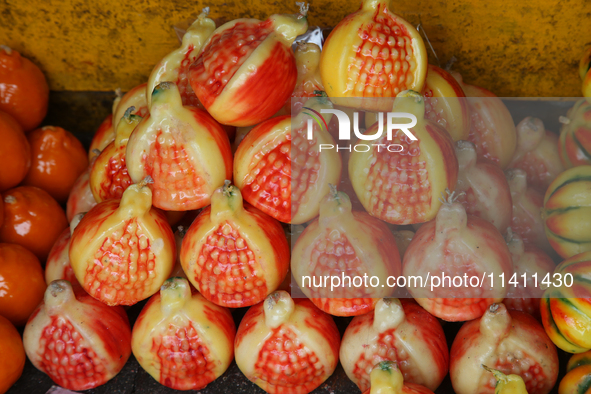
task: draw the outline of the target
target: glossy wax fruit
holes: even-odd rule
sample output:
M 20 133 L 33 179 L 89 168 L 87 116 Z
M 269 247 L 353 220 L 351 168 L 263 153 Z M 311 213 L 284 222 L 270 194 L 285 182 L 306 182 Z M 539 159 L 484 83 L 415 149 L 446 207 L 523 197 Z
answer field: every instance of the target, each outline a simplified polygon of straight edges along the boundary
M 131 345 L 134 355 L 140 364 L 152 377 L 165 386 L 178 390 L 200 390 L 223 374 L 233 360 L 234 352 L 234 341 L 236 330 L 232 315 L 228 309 L 215 305 L 193 290 L 187 280 L 182 278 L 171 278 L 164 283 L 159 293 L 155 294 L 144 307 L 133 328 Z
M 481 218 L 493 224 L 500 232 L 504 232 L 511 223 L 512 215 L 512 200 L 509 185 L 501 168 L 493 162 L 477 154 L 476 146 L 470 141 L 456 141 L 455 150 L 459 165 L 458 180 L 455 190 L 458 194 L 458 201 L 464 205 L 467 213 Z
M 131 353 L 131 331 L 128 319 L 122 307 L 109 307 L 91 297 L 81 290 L 73 290 L 69 282 L 62 280 L 51 282 L 45 293 L 44 299 L 28 321 L 24 331 L 23 340 L 27 356 L 36 368 L 45 373 L 58 385 L 69 390 L 86 390 L 102 385 L 114 377 L 122 369 Z
M 586 252 L 574 256 L 564 261 L 556 267 L 548 288 L 543 295 L 540 307 L 542 322 L 547 333 L 551 340 L 561 349 L 571 353 L 582 353 L 591 349 L 591 309 L 588 302 L 591 297 L 590 275 L 591 269 L 591 252 Z
M 451 278 L 458 276 L 476 277 L 480 278 L 484 275 L 493 275 L 496 279 L 502 274 L 509 279 L 513 273 L 511 255 L 503 237 L 492 224 L 478 217 L 467 214 L 463 205 L 455 200 L 454 195 L 450 194 L 439 211 L 436 218 L 420 227 L 413 238 L 404 256 L 403 263 L 403 276 L 420 276 L 424 283 L 431 283 L 427 276 L 441 279 L 444 274 Z M 508 289 L 498 284 L 490 287 L 490 282 L 482 281 L 478 284 L 463 281 L 457 286 L 452 284 L 451 279 L 442 280 L 438 287 L 422 286 L 412 282 L 407 287 L 410 293 L 422 307 L 435 316 L 447 321 L 465 321 L 480 317 L 490 304 L 502 301 Z
M 427 56 L 425 46 L 419 32 L 408 22 L 391 11 L 392 0 L 362 0 L 358 11 L 345 17 L 331 32 L 323 46 L 320 70 L 323 84 L 329 97 L 344 98 L 343 105 L 377 111 L 388 111 L 393 107 L 391 98 L 408 89 L 420 92 L 423 88 L 427 72 Z M 354 97 L 362 97 L 366 99 L 350 99 Z
M 61 233 L 68 225 L 66 214 L 57 202 L 45 191 L 36 187 L 28 186 L 20 186 L 3 192 L 2 196 L 4 203 L 4 220 L 0 230 L 0 242 L 14 243 L 22 246 L 34 253 L 39 260 L 44 263 L 52 246 Z
M 516 148 L 517 139 L 515 125 L 509 111 L 501 99 L 486 89 L 477 86 L 464 83 L 461 77 L 458 73 L 451 73 L 461 86 L 466 95 L 471 116 L 471 125 L 468 140 L 474 143 L 477 149 L 478 154 L 497 163 L 504 169 L 508 166 L 512 159 Z
M 220 123 L 239 127 L 254 125 L 270 117 L 280 109 L 291 94 L 296 83 L 297 71 L 291 45 L 297 36 L 302 34 L 307 30 L 308 24 L 306 16 L 307 6 L 302 3 L 299 15 L 274 14 L 264 21 L 253 19 L 236 19 L 217 28 L 204 45 L 197 59 L 190 67 L 189 77 L 192 88 L 201 102 L 210 114 Z
M 558 151 L 558 138 L 555 133 L 546 130 L 542 121 L 539 119 L 531 117 L 526 117 L 516 126 L 517 134 L 517 147 L 508 168 L 521 168 L 526 172 L 528 185 L 539 191 L 541 193 L 545 193 L 550 184 L 564 169 Z
M 128 141 L 131 134 L 142 119 L 140 116 L 132 114 L 136 107 L 129 107 L 117 125 L 115 140 L 108 145 L 104 149 L 98 156 L 91 167 L 89 183 L 92 194 L 96 202 L 101 202 L 110 199 L 120 199 L 124 191 L 133 183 L 128 173 L 126 162 L 126 150 Z
M 329 191 L 328 183 L 339 184 L 342 164 L 339 153 L 334 149 L 320 151 L 320 144 L 336 145 L 324 124 L 320 125 L 311 119 L 310 111 L 304 111 L 292 117 L 288 115 L 275 117 L 260 124 L 251 130 L 240 144 L 234 158 L 234 181 L 240 190 L 245 200 L 267 214 L 284 223 L 299 224 L 307 222 L 318 215 L 320 201 Z M 306 107 L 318 112 L 324 109 L 333 109 L 332 104 L 324 97 L 312 97 L 305 102 Z M 324 114 L 327 125 L 332 118 L 332 114 Z M 311 140 L 308 131 L 308 121 L 312 126 Z
M 543 203 L 542 218 L 546 236 L 550 245 L 561 257 L 566 258 L 591 250 L 591 200 L 589 192 L 591 185 L 591 166 L 585 165 L 566 170 L 555 179 L 546 192 Z
M 37 258 L 29 251 L 20 245 L 5 243 L 0 243 L 0 315 L 8 319 L 17 327 L 24 326 L 27 320 L 42 299 L 45 288 L 45 282 L 43 276 L 43 270 Z
M 197 18 L 187 30 L 183 36 L 180 47 L 169 53 L 155 66 L 150 75 L 146 88 L 146 96 L 149 107 L 151 104 L 151 96 L 154 88 L 162 82 L 170 81 L 177 84 L 182 99 L 183 105 L 189 105 L 195 107 L 202 107 L 189 82 L 189 67 L 197 58 L 204 44 L 216 28 L 215 22 L 208 17 L 209 11 L 209 7 L 205 7 Z
M 219 305 L 227 307 L 242 307 L 254 305 L 262 301 L 271 293 L 276 290 L 286 276 L 289 265 L 289 247 L 280 223 L 248 204 L 244 204 L 239 189 L 228 182 L 213 193 L 211 206 L 203 210 L 191 225 L 184 237 L 181 250 L 181 264 L 190 281 L 201 293 L 205 298 Z
M 540 249 L 533 245 L 525 244 L 519 235 L 512 232 L 509 228 L 505 237 L 512 257 L 514 272 L 516 279 L 513 283 L 508 285 L 509 290 L 503 302 L 508 309 L 525 312 L 539 319 L 540 315 L 539 307 L 541 298 L 544 292 L 542 282 L 550 277 L 555 269 L 555 265 L 552 259 Z
M 433 392 L 426 387 L 416 384 L 410 383 L 405 381 L 403 374 L 396 363 L 388 360 L 376 364 L 371 371 L 370 378 L 371 384 L 369 389 L 365 390 L 363 394 L 432 394 Z
M 372 366 L 386 360 L 397 363 L 404 378 L 404 382 L 419 384 L 435 391 L 447 374 L 449 365 L 449 353 L 443 330 L 438 320 L 411 300 L 383 299 L 377 302 L 375 311 L 354 318 L 345 331 L 340 348 L 340 361 L 348 377 L 364 392 L 370 387 Z
M 559 153 L 563 164 L 565 168 L 569 168 L 581 165 L 587 165 L 591 164 L 591 102 L 587 99 L 581 99 L 575 103 L 573 107 L 567 112 L 567 117 L 560 117 L 560 122 L 563 124 L 560 132 L 559 141 Z
M 365 314 L 372 310 L 379 299 L 389 295 L 394 290 L 389 287 L 373 287 L 368 284 L 357 287 L 347 283 L 322 284 L 318 285 L 322 278 L 332 275 L 340 278 L 344 275 L 352 277 L 365 275 L 378 277 L 381 284 L 385 284 L 389 276 L 396 277 L 401 273 L 400 259 L 395 240 L 387 226 L 382 222 L 364 212 L 352 211 L 351 199 L 343 192 L 338 192 L 334 186 L 321 202 L 319 218 L 310 223 L 297 239 L 292 251 L 291 270 L 301 290 L 324 312 L 339 316 L 351 316 Z
M 414 91 L 406 91 L 399 94 L 390 111 L 413 114 L 417 120 L 416 125 L 407 129 L 415 140 L 401 130 L 393 130 L 389 140 L 386 131 L 376 141 L 358 141 L 370 146 L 368 151 L 363 146 L 351 152 L 348 167 L 350 179 L 356 194 L 366 210 L 373 216 L 393 224 L 410 224 L 426 222 L 434 218 L 441 205 L 439 198 L 446 189 L 455 189 L 458 175 L 458 163 L 454 149 L 453 141 L 448 132 L 440 126 L 424 118 L 425 110 L 424 98 Z M 386 130 L 386 118 L 382 122 L 377 122 L 365 132 L 365 136 L 375 135 Z M 409 123 L 409 118 L 394 118 L 394 123 L 402 124 Z M 396 147 L 391 151 L 384 147 L 396 143 L 403 147 L 402 152 Z M 380 149 L 379 144 L 384 144 Z
M 9 114 L 0 110 L 0 139 L 3 141 L 0 145 L 0 192 L 16 186 L 24 179 L 28 172 L 31 165 L 31 153 L 29 143 L 20 124 Z
M 87 213 L 73 231 L 69 252 L 71 265 L 78 281 L 90 295 L 108 305 L 132 305 L 156 293 L 162 284 L 169 276 L 174 265 L 176 249 L 173 233 L 163 213 L 152 207 L 152 193 L 146 181 L 130 186 L 123 194 L 121 200 L 107 200 L 97 205 Z
M 0 352 L 3 356 L 0 360 L 0 394 L 5 394 L 20 377 L 24 368 L 26 357 L 21 337 L 19 333 L 9 320 L 0 315 Z
M 560 382 L 558 389 L 558 394 L 577 394 L 582 393 L 587 394 L 591 388 L 591 351 L 572 355 L 569 360 L 566 369 L 566 373 Z
M 309 300 L 301 298 L 292 299 L 286 291 L 278 291 L 268 296 L 264 301 L 250 308 L 243 318 L 237 331 L 235 343 L 235 356 L 238 367 L 245 376 L 268 393 L 273 394 L 287 393 L 296 394 L 309 393 L 322 384 L 334 371 L 337 365 L 340 337 L 338 330 L 331 316 L 319 310 Z
M 505 173 L 511 192 L 513 206 L 512 213 L 513 217 L 510 226 L 513 232 L 517 233 L 525 243 L 532 244 L 549 254 L 553 254 L 554 252 L 544 232 L 544 223 L 541 215 L 543 204 L 544 196 L 536 190 L 528 186 L 527 181 L 527 173 L 521 169 L 508 169 Z
M 529 394 L 548 394 L 556 382 L 558 374 L 558 358 L 556 349 L 537 320 L 528 314 L 517 311 L 508 311 L 503 304 L 492 304 L 480 319 L 469 321 L 463 325 L 453 342 L 450 355 L 450 375 L 454 391 L 458 394 L 493 394 L 498 381 L 493 374 L 481 367 L 485 365 L 508 375 L 512 374 L 519 375 L 523 380 Z
M 24 57 L 17 51 L 1 44 L 0 49 L 0 110 L 8 113 L 16 119 L 26 132 L 34 129 L 41 123 L 47 112 L 49 89 L 44 75 L 40 69 L 28 59 Z
M 23 185 L 36 186 L 46 191 L 60 203 L 65 203 L 74 184 L 78 178 L 88 168 L 88 161 L 87 154 L 81 142 L 71 133 L 60 127 L 45 126 L 31 132 L 27 136 L 31 149 L 32 160 L 30 169 L 23 181 Z
M 454 141 L 467 140 L 469 135 L 471 124 L 471 120 L 468 103 L 466 96 L 461 86 L 450 73 L 434 65 L 428 65 L 428 72 L 424 88 L 422 93 L 425 98 L 425 118 L 437 123 L 448 131 Z
M 129 138 L 125 155 L 127 169 L 130 177 L 136 183 L 149 176 L 153 179 L 153 183 L 149 185 L 153 193 L 153 206 L 166 210 L 179 211 L 198 209 L 210 204 L 210 195 L 232 176 L 232 157 L 230 144 L 227 134 L 221 127 L 206 111 L 192 107 L 183 107 L 179 89 L 174 83 L 164 82 L 157 86 L 153 93 L 150 114 L 143 119 Z

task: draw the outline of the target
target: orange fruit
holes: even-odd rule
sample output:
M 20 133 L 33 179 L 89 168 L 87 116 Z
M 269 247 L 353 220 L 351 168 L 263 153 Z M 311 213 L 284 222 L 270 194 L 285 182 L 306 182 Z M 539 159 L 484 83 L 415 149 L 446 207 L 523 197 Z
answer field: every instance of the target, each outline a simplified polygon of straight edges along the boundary
M 51 248 L 61 233 L 68 225 L 65 213 L 61 206 L 46 192 L 40 188 L 29 186 L 21 186 L 7 191 L 2 194 L 4 205 L 4 221 L 0 229 L 0 242 L 14 243 L 22 246 L 34 253 L 41 262 L 45 262 Z
M 41 123 L 47 112 L 49 89 L 47 82 L 44 75 L 40 69 L 28 59 L 20 55 L 20 53 L 5 46 L 0 46 L 0 110 L 7 112 L 11 115 L 18 121 L 25 131 L 29 131 L 35 128 Z
M 27 134 L 27 138 L 31 147 L 32 161 L 31 167 L 23 182 L 24 185 L 35 186 L 45 190 L 60 203 L 65 203 L 72 188 L 77 179 L 88 167 L 88 159 L 87 154 L 82 144 L 74 135 L 60 127 L 46 126 Z
M 18 244 L 0 243 L 0 315 L 5 317 L 17 326 L 24 326 L 31 314 L 39 304 L 43 298 L 46 286 L 43 270 L 39 261 L 34 254 Z
M 0 316 L 0 353 L 3 357 L 0 357 L 0 394 L 4 394 L 18 379 L 21 375 L 23 370 L 26 358 L 22 340 L 20 335 L 16 329 L 9 320 L 4 317 Z
M 0 142 L 0 174 L 0 191 L 2 191 L 16 186 L 24 179 L 31 165 L 31 156 L 29 144 L 21 126 L 13 117 L 5 112 L 0 111 Z M 0 92 L 1 90 L 1 82 L 0 84 Z M 0 101 L 2 100 L 0 94 Z

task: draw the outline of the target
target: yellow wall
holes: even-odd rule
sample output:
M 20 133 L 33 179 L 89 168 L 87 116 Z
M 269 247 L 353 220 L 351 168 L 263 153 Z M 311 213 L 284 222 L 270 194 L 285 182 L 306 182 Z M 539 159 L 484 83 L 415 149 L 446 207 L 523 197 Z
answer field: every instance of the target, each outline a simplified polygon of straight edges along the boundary
M 207 4 L 211 7 L 211 17 L 225 20 L 240 17 L 264 18 L 271 13 L 296 11 L 295 0 L 200 0 L 196 1 L 178 0 L 5 0 L 0 3 L 0 44 L 7 44 L 35 60 L 48 75 L 51 89 L 105 91 L 120 87 L 125 90 L 145 81 L 155 63 L 178 44 L 173 25 L 187 26 Z M 443 65 L 453 54 L 458 60 L 454 68 L 462 72 L 466 81 L 486 87 L 500 96 L 581 96 L 577 68 L 578 61 L 586 45 L 591 45 L 591 0 L 392 0 L 392 8 L 414 24 L 421 22 Z M 360 0 L 311 0 L 309 19 L 311 25 L 333 26 L 345 15 L 357 9 Z

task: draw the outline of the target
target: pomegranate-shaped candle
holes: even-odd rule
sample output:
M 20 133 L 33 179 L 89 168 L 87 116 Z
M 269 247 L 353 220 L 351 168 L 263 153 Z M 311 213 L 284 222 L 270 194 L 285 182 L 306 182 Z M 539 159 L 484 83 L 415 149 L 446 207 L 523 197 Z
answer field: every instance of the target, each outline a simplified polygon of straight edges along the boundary
M 228 182 L 213 193 L 211 206 L 204 209 L 193 222 L 183 238 L 181 250 L 181 264 L 188 278 L 205 298 L 219 305 L 229 307 L 242 307 L 254 305 L 262 301 L 279 286 L 286 276 L 289 265 L 289 246 L 281 224 L 274 219 L 248 204 L 244 204 L 239 189 Z
M 529 394 L 548 394 L 556 382 L 558 374 L 558 358 L 556 348 L 545 332 L 541 324 L 530 315 L 519 311 L 508 311 L 504 304 L 492 304 L 482 317 L 465 323 L 458 333 L 452 345 L 450 357 L 450 375 L 454 391 L 458 394 L 494 394 L 497 381 L 492 373 L 481 367 L 485 365 L 507 374 L 521 375 Z
M 292 299 L 286 291 L 278 291 L 268 296 L 264 301 L 250 308 L 242 320 L 236 334 L 235 347 L 236 363 L 245 376 L 268 393 L 273 394 L 287 393 L 296 394 L 305 394 L 314 390 L 332 374 L 337 366 L 340 336 L 332 317 L 319 310 L 307 299 Z
M 398 95 L 391 111 L 412 114 L 416 119 L 416 124 L 406 130 L 393 130 L 390 140 L 384 131 L 386 121 L 377 122 L 366 131 L 365 136 L 379 134 L 383 135 L 377 140 L 365 145 L 370 149 L 360 147 L 351 152 L 348 166 L 349 176 L 356 194 L 366 210 L 373 216 L 393 224 L 410 224 L 426 222 L 434 218 L 441 205 L 439 198 L 446 189 L 455 189 L 458 173 L 458 164 L 452 139 L 447 131 L 437 124 L 426 119 L 424 98 L 415 92 L 405 91 Z M 395 124 L 409 123 L 407 118 L 401 120 L 395 118 Z M 414 140 L 405 132 L 411 132 Z
M 120 200 L 107 200 L 99 204 L 86 214 L 73 231 L 70 243 L 69 255 L 72 268 L 78 281 L 90 295 L 109 305 L 132 305 L 156 293 L 162 284 L 168 277 L 174 265 L 176 249 L 173 233 L 162 212 L 152 208 L 152 193 L 146 181 L 127 187 Z
M 86 390 L 102 385 L 118 374 L 126 362 L 131 352 L 131 331 L 128 319 L 122 307 L 110 307 L 94 299 L 80 289 L 75 292 L 69 282 L 62 280 L 51 282 L 48 287 L 43 301 L 29 319 L 23 335 L 23 341 L 28 358 L 36 368 L 49 375 L 56 384 L 70 390 Z
M 235 324 L 229 310 L 212 303 L 193 290 L 186 279 L 174 277 L 167 280 L 161 288 L 160 292 L 154 295 L 143 308 L 133 328 L 131 345 L 133 353 L 139 363 L 152 377 L 165 386 L 178 390 L 200 390 L 223 374 L 233 359 L 234 352 Z
M 448 321 L 464 321 L 474 319 L 481 316 L 490 304 L 502 301 L 508 289 L 490 278 L 496 279 L 501 275 L 509 279 L 513 273 L 511 255 L 503 237 L 492 224 L 478 217 L 467 214 L 463 205 L 455 200 L 454 195 L 450 193 L 437 215 L 436 219 L 425 224 L 418 229 L 404 256 L 403 263 L 403 273 L 407 278 L 411 276 L 420 276 L 425 286 L 410 281 L 407 288 L 418 303 L 435 316 Z M 458 283 L 458 278 L 471 278 L 463 279 Z
M 183 107 L 180 93 L 175 83 L 163 82 L 153 90 L 150 112 L 135 129 L 128 141 L 125 159 L 129 175 L 135 184 L 149 175 L 154 181 L 150 186 L 153 193 L 153 205 L 164 210 L 182 211 L 198 209 L 208 205 L 213 191 L 224 184 L 224 180 L 232 178 L 232 156 L 228 136 L 218 123 L 205 111 L 194 107 Z
M 447 374 L 449 365 L 449 353 L 444 333 L 439 321 L 412 300 L 391 298 L 378 301 L 375 311 L 354 318 L 346 329 L 340 348 L 340 361 L 349 378 L 363 391 L 369 389 L 372 366 L 386 360 L 397 363 L 406 382 L 423 385 L 431 390 L 435 390 Z
M 205 43 L 198 57 L 190 68 L 189 76 L 191 85 L 197 96 L 210 114 L 220 123 L 239 127 L 257 124 L 275 114 L 284 104 L 293 91 L 297 76 L 296 65 L 291 45 L 297 36 L 306 32 L 308 25 L 306 16 L 307 6 L 302 3 L 299 15 L 273 15 L 264 21 L 253 19 L 236 19 L 217 28 Z
M 147 84 L 146 91 L 147 105 L 151 106 L 152 93 L 156 86 L 163 82 L 171 81 L 177 84 L 181 96 L 183 105 L 187 105 L 195 107 L 201 106 L 202 107 L 189 82 L 189 68 L 198 56 L 203 46 L 206 41 L 216 28 L 215 22 L 208 17 L 209 11 L 209 7 L 205 7 L 197 18 L 186 31 L 182 38 L 181 46 L 174 50 L 164 57 L 154 68 L 151 73 Z
M 350 316 L 364 314 L 371 311 L 379 299 L 389 294 L 393 289 L 388 287 L 372 286 L 370 282 L 353 284 L 352 277 L 377 277 L 383 286 L 390 277 L 398 277 L 401 272 L 400 258 L 395 239 L 386 224 L 364 212 L 352 211 L 351 199 L 343 192 L 336 191 L 336 187 L 331 186 L 331 192 L 324 197 L 321 204 L 319 218 L 310 223 L 298 238 L 292 251 L 291 270 L 302 291 L 323 311 L 338 316 Z M 332 280 L 325 285 L 318 282 L 328 276 L 338 278 L 339 284 Z

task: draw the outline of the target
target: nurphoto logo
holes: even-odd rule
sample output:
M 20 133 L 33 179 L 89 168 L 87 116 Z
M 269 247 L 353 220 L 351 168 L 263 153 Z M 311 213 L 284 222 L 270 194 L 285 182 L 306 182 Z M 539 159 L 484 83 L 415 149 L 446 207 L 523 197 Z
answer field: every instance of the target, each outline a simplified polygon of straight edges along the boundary
M 361 132 L 359 126 L 359 113 L 354 111 L 353 116 L 352 130 L 355 136 L 359 141 L 376 141 L 383 137 L 385 127 L 387 140 L 392 142 L 393 136 L 393 132 L 400 130 L 412 141 L 418 140 L 409 130 L 417 124 L 417 120 L 416 116 L 410 113 L 402 112 L 390 112 L 386 113 L 382 112 L 378 112 L 377 131 L 370 134 Z M 308 107 L 302 108 L 311 112 L 303 112 L 312 118 L 307 120 L 307 140 L 313 140 L 313 132 L 314 122 L 322 129 L 328 130 L 328 125 L 322 114 L 333 114 L 336 118 L 338 122 L 338 142 L 343 141 L 351 141 L 351 121 L 348 114 L 343 111 L 336 109 L 321 109 L 320 112 Z M 404 146 L 397 144 L 374 143 L 370 144 L 357 143 L 353 145 L 342 146 L 330 144 L 319 144 L 319 151 L 332 149 L 362 152 L 369 152 L 373 146 L 379 153 L 382 149 L 391 152 L 403 152 Z M 410 120 L 410 122 L 400 123 L 401 120 Z M 386 122 L 384 122 L 384 115 L 386 115 Z

